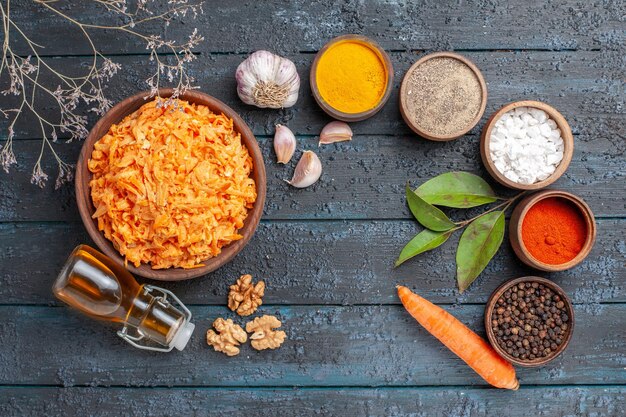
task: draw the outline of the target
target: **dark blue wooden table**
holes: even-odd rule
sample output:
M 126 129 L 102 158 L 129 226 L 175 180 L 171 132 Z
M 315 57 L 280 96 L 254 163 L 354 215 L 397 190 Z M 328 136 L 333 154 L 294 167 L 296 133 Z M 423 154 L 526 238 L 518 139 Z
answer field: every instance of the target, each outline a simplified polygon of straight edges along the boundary
M 242 115 L 254 131 L 265 155 L 268 175 L 267 205 L 260 227 L 248 247 L 228 265 L 204 278 L 168 285 L 192 309 L 198 329 L 186 350 L 167 354 L 148 353 L 131 348 L 116 336 L 113 327 L 94 322 L 59 304 L 49 289 L 67 255 L 77 243 L 90 242 L 78 216 L 72 187 L 37 189 L 28 180 L 41 142 L 35 126 L 26 124 L 18 130 L 14 146 L 21 159 L 13 174 L 0 176 L 0 416 L 140 415 L 353 416 L 482 416 L 626 416 L 626 311 L 625 76 L 626 10 L 622 1 L 461 1 L 269 2 L 208 1 L 195 24 L 206 37 L 190 70 L 203 91 L 224 101 Z M 408 317 L 395 296 L 395 283 L 405 284 L 442 306 L 483 335 L 483 305 L 492 291 L 506 279 L 537 273 L 518 262 L 507 242 L 480 278 L 462 296 L 455 288 L 454 241 L 395 270 L 391 266 L 401 247 L 419 229 L 405 205 L 403 189 L 407 179 L 418 183 L 448 170 L 466 170 L 488 177 L 479 159 L 479 133 L 489 115 L 504 104 L 521 99 L 543 100 L 563 112 L 575 134 L 575 154 L 567 173 L 551 187 L 570 191 L 586 199 L 597 217 L 598 241 L 585 263 L 569 271 L 545 275 L 563 287 L 575 303 L 576 329 L 567 352 L 545 367 L 517 370 L 522 387 L 516 393 L 491 389 L 465 365 Z M 397 77 L 390 101 L 376 117 L 353 125 L 354 141 L 317 148 L 318 133 L 329 120 L 310 96 L 308 73 L 315 52 L 333 36 L 357 32 L 374 38 L 390 53 Z M 488 84 L 489 97 L 484 120 L 464 138 L 448 143 L 433 143 L 414 136 L 403 123 L 398 110 L 398 86 L 407 68 L 425 52 L 451 49 L 469 57 L 481 69 Z M 228 358 L 206 346 L 205 333 L 216 316 L 233 317 L 225 305 L 228 285 L 244 272 L 266 281 L 268 290 L 260 312 L 279 316 L 289 340 L 277 351 L 256 352 L 247 344 L 239 357 Z M 241 103 L 235 92 L 234 69 L 249 53 L 263 47 L 294 60 L 302 79 L 301 97 L 295 107 L 281 111 L 254 109 Z M 275 164 L 271 144 L 274 124 L 285 123 L 298 135 L 298 151 L 315 148 L 324 163 L 324 174 L 316 186 L 298 191 L 285 183 L 292 170 Z M 46 54 L 68 69 L 81 67 L 90 51 L 67 26 L 28 1 L 11 3 L 30 28 L 41 31 L 52 43 Z M 144 47 L 116 34 L 97 32 L 100 46 L 124 68 L 106 89 L 115 102 L 142 89 L 150 71 Z M 60 143 L 57 148 L 66 161 L 76 160 L 81 142 Z M 88 14 L 90 8 L 77 1 L 74 12 Z M 167 29 L 176 39 L 180 24 Z M 51 158 L 45 161 L 46 170 L 55 170 Z

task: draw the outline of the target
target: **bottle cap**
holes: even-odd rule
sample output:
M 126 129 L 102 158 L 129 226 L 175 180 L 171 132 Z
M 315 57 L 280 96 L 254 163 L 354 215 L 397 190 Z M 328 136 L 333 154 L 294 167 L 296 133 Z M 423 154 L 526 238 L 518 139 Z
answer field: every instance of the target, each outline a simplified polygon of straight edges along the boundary
M 186 346 L 196 326 L 192 323 L 187 321 L 182 325 L 172 339 L 171 346 L 174 346 L 177 350 L 182 351 Z

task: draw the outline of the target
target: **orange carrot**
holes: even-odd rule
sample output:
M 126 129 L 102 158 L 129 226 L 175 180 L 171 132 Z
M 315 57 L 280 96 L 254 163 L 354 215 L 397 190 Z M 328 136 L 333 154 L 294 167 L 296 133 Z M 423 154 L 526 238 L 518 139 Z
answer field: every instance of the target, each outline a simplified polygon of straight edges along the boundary
M 464 361 L 488 383 L 498 388 L 517 390 L 519 386 L 513 366 L 503 358 L 482 338 L 472 331 L 448 312 L 433 304 L 402 286 L 398 286 L 398 295 L 405 308 L 426 330 L 438 339 L 449 349 Z

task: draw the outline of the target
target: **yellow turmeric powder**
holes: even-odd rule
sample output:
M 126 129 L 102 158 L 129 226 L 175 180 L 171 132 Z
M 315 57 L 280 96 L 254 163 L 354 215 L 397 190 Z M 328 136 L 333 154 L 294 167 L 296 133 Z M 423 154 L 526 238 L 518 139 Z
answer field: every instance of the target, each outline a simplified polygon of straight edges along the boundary
M 375 108 L 384 95 L 387 87 L 387 70 L 380 56 L 371 48 L 362 42 L 354 41 L 343 41 L 331 46 L 320 58 L 318 62 L 315 76 L 320 95 L 332 108 L 345 113 L 359 113 Z

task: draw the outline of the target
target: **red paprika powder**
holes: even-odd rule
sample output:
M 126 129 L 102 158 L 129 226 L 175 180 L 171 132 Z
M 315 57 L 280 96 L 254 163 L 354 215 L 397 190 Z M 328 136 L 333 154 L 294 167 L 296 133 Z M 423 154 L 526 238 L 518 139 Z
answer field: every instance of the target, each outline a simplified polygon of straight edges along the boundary
M 525 247 L 535 259 L 547 264 L 558 265 L 565 263 L 575 258 L 582 249 L 587 237 L 587 226 L 583 215 L 579 209 L 566 199 L 557 197 L 551 197 L 539 201 L 530 208 L 524 218 L 522 225 L 522 239 Z

